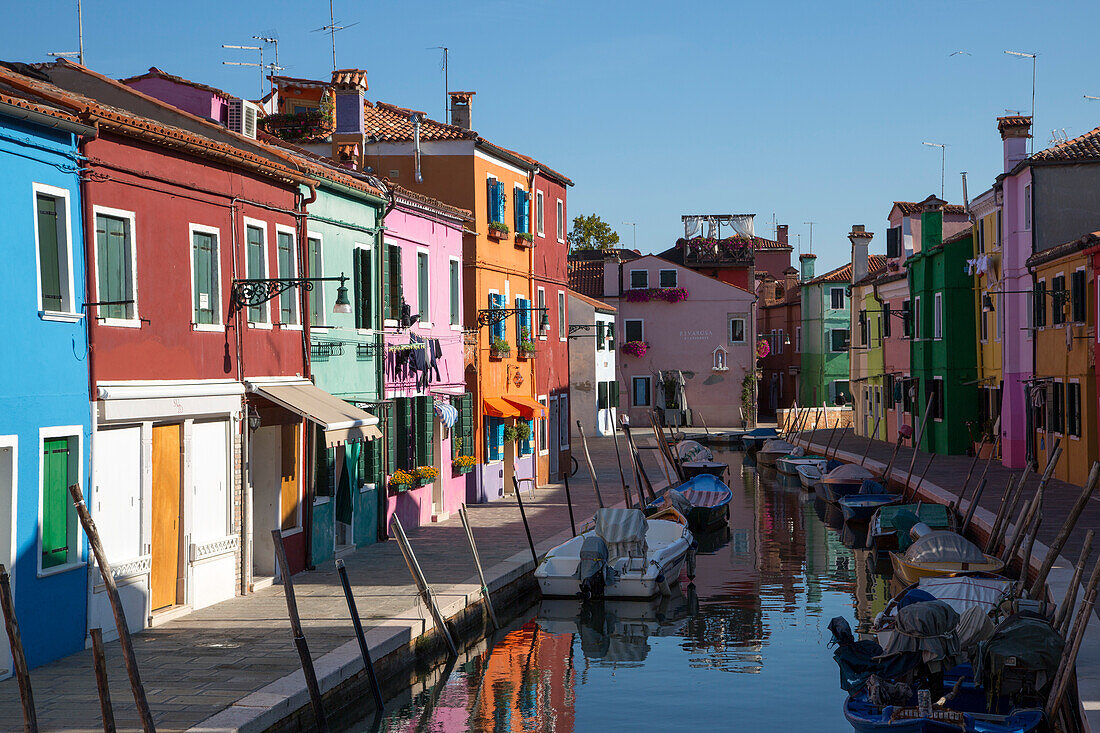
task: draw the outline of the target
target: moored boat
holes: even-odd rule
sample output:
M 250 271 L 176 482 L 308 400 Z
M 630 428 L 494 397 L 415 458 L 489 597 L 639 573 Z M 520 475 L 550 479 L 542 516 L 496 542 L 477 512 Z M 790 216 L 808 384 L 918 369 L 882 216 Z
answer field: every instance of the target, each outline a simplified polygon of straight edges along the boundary
M 745 450 L 750 452 L 754 452 L 760 448 L 766 441 L 776 438 L 778 434 L 775 428 L 758 428 L 742 433 L 739 437 L 740 446 Z
M 797 476 L 797 468 L 804 465 L 809 465 L 816 466 L 823 470 L 829 461 L 823 457 L 814 455 L 806 456 L 797 456 L 792 454 L 778 458 L 775 462 L 776 470 L 780 473 L 792 476 Z
M 680 461 L 709 461 L 713 460 L 713 453 L 709 448 L 694 440 L 684 440 L 677 443 L 675 447 L 676 453 Z
M 757 451 L 756 455 L 758 464 L 765 467 L 774 468 L 777 460 L 782 457 L 789 455 L 795 451 L 796 446 L 782 439 L 775 438 L 765 442 Z
M 823 498 L 827 501 L 835 503 L 843 496 L 858 493 L 861 489 L 865 480 L 877 478 L 872 472 L 857 464 L 843 464 L 824 474 L 820 480 L 823 487 Z
M 955 530 L 955 519 L 953 513 L 945 506 L 933 503 L 920 503 L 918 504 L 898 504 L 882 507 L 874 513 L 869 524 L 869 534 L 872 539 L 875 549 L 881 552 L 907 549 L 910 543 L 909 529 L 919 521 L 934 530 Z
M 838 503 L 843 514 L 845 521 L 852 522 L 865 522 L 871 519 L 875 512 L 882 507 L 901 502 L 901 497 L 895 494 L 881 493 L 872 493 L 870 494 L 853 494 L 840 497 Z
M 650 514 L 670 506 L 678 511 L 687 518 L 689 527 L 694 531 L 702 532 L 716 528 L 727 521 L 729 504 L 732 499 L 732 492 L 728 486 L 711 474 L 701 474 L 671 489 L 658 499 L 646 507 L 646 513 Z
M 921 578 L 943 576 L 951 574 L 986 573 L 1000 573 L 1004 568 L 1004 564 L 999 558 L 982 552 L 979 548 L 960 535 L 949 531 L 932 531 L 915 540 L 904 553 L 895 552 L 890 554 L 895 577 L 905 584 L 917 583 Z
M 681 463 L 681 468 L 686 479 L 690 479 L 700 475 L 709 475 L 717 477 L 721 477 L 728 471 L 728 464 L 710 460 L 696 460 L 694 461 L 685 461 Z
M 824 470 L 812 464 L 810 465 L 799 465 L 796 470 L 799 477 L 802 488 L 807 491 L 814 491 L 814 486 L 821 478 Z

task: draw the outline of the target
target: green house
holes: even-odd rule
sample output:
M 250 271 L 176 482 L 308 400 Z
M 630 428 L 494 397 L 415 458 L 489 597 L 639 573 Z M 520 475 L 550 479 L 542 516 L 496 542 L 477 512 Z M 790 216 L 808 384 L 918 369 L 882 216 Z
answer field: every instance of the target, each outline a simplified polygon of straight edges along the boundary
M 918 427 L 931 395 L 931 409 L 920 445 L 922 451 L 943 454 L 964 454 L 972 447 L 972 435 L 977 435 L 979 414 L 975 318 L 969 317 L 976 309 L 974 282 L 967 268 L 967 261 L 972 258 L 972 230 L 967 228 L 943 241 L 943 201 L 930 196 L 922 205 L 920 250 L 906 261 L 913 314 L 913 336 L 910 346 L 911 388 L 917 390 L 913 401 L 914 423 Z
M 849 357 L 850 325 L 848 288 L 851 282 L 852 267 L 850 263 L 814 278 L 815 254 L 800 255 L 802 286 L 802 323 L 799 343 L 801 362 L 799 401 L 802 405 L 851 403 L 851 393 L 849 383 Z

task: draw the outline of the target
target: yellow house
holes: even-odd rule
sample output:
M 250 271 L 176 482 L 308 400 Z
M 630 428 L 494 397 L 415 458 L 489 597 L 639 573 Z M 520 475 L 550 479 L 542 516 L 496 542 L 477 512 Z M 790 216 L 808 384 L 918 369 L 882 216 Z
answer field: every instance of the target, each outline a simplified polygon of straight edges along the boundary
M 1001 206 L 996 189 L 991 189 L 976 197 L 969 205 L 974 218 L 973 231 L 973 257 L 968 264 L 974 279 L 974 286 L 978 296 L 975 305 L 978 390 L 980 399 L 979 426 L 992 444 L 994 436 L 993 428 L 1001 412 L 1003 322 L 1001 318 L 1003 297 L 1000 293 L 1001 260 L 1003 239 Z M 994 307 L 988 307 L 987 296 Z

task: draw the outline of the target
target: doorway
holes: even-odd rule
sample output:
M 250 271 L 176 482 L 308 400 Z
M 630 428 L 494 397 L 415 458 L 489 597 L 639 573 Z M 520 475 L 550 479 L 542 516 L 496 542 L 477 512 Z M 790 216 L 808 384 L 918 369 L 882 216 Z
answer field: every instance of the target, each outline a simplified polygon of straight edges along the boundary
M 433 450 L 432 455 L 436 457 L 439 470 L 439 475 L 432 484 L 432 517 L 444 517 L 444 497 L 443 492 L 444 476 L 447 471 L 447 459 L 443 452 L 442 444 L 444 425 L 440 419 L 436 416 L 433 433 Z
M 280 496 L 280 463 L 278 459 L 281 440 L 281 426 L 261 426 L 252 433 L 250 462 L 253 491 L 253 573 L 256 578 L 272 578 L 275 574 L 275 561 L 274 550 L 271 540 L 271 532 L 278 527 L 278 519 Z
M 559 423 L 558 412 L 558 396 L 550 396 L 547 417 L 542 420 L 544 432 L 548 430 L 548 435 L 544 434 L 543 439 L 547 440 L 546 448 L 549 453 L 549 476 L 551 481 L 557 481 L 559 477 L 559 450 L 558 427 Z
M 181 575 L 179 569 L 181 554 L 181 426 L 177 424 L 153 426 L 152 432 L 151 578 L 151 610 L 155 611 L 179 604 Z
M 503 493 L 505 496 L 513 494 L 515 490 L 513 480 L 515 473 L 516 442 L 513 440 L 505 440 L 504 445 L 503 476 Z
M 15 497 L 17 459 L 16 454 L 17 436 L 0 436 L 0 561 L 10 573 L 14 571 L 12 520 Z M 13 663 L 8 636 L 3 633 L 0 637 L 0 680 L 9 677 L 13 674 Z

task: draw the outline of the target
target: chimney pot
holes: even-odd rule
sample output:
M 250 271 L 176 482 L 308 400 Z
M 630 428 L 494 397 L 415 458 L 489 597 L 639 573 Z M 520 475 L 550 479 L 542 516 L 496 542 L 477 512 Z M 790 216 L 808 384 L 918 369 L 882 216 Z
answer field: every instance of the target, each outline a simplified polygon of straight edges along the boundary
M 849 237 L 851 244 L 852 283 L 857 282 L 867 276 L 869 269 L 868 256 L 869 244 L 873 234 L 865 231 L 865 225 L 853 225 Z
M 799 258 L 801 267 L 801 280 L 805 282 L 813 279 L 814 275 L 816 255 L 809 253 L 801 254 Z
M 452 125 L 469 130 L 472 124 L 472 98 L 477 92 L 461 91 L 449 92 L 450 104 L 450 117 Z
M 781 224 L 777 226 L 777 234 L 776 232 L 777 243 L 781 245 L 788 245 L 789 237 L 789 225 Z
M 1003 143 L 1003 158 L 1004 172 L 1008 173 L 1022 160 L 1027 157 L 1026 146 L 1027 139 L 1031 137 L 1030 130 L 1033 119 L 1029 116 L 1010 116 L 998 118 L 998 129 L 1001 135 Z

